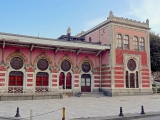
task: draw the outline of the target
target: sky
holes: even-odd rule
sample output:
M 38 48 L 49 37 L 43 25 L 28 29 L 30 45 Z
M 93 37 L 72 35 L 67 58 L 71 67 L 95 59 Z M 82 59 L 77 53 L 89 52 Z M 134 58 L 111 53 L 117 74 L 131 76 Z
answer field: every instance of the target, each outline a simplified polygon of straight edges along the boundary
M 150 29 L 156 33 L 160 33 L 160 0 L 0 0 L 0 32 L 19 34 L 33 36 L 37 36 L 49 38 L 53 38 L 55 39 L 62 35 L 65 35 L 67 32 L 67 28 L 70 27 L 71 29 L 71 35 L 75 35 L 83 31 L 89 30 L 91 28 L 106 20 L 109 15 L 109 12 L 112 11 L 114 15 L 118 17 L 122 17 L 139 21 L 146 22 L 146 19 L 149 19 Z

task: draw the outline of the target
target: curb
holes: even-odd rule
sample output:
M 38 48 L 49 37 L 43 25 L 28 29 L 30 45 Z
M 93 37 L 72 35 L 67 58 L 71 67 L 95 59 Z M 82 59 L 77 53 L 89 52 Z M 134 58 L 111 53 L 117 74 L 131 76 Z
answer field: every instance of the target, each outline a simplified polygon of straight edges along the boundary
M 147 113 L 142 115 L 137 113 L 131 114 L 132 113 L 124 114 L 124 116 L 119 117 L 121 116 L 111 116 L 97 117 L 92 117 L 84 118 L 80 118 L 70 119 L 73 120 L 129 120 L 143 118 L 153 117 L 160 116 L 160 112 L 147 112 Z

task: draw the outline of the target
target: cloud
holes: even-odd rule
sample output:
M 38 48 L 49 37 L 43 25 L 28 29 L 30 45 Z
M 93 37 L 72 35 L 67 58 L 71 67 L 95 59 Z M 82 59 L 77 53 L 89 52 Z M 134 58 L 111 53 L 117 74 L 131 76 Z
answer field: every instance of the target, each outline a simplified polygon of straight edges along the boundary
M 160 0 L 130 0 L 129 3 L 130 1 L 130 6 L 131 10 L 129 12 L 130 14 L 135 16 L 139 18 L 142 21 L 146 21 L 144 20 L 149 19 L 149 23 L 152 30 L 152 31 L 159 32 L 160 32 L 160 9 L 159 4 L 160 6 Z
M 96 18 L 98 19 L 91 20 L 85 23 L 85 29 L 82 31 L 86 31 L 90 29 L 103 22 L 107 19 L 106 17 L 102 17 L 100 18 Z

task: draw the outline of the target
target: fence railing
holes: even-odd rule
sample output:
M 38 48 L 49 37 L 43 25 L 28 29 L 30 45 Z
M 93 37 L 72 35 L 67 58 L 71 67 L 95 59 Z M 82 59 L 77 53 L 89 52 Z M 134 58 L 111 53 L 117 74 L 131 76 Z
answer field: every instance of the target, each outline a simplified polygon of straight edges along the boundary
M 59 88 L 55 88 L 47 86 L 36 86 L 31 88 L 22 86 L 7 86 L 3 87 L 5 86 L 0 86 L 0 95 L 11 94 L 27 94 L 25 95 L 29 94 L 27 95 L 42 94 L 59 94 L 64 92 L 65 90 L 60 87 Z

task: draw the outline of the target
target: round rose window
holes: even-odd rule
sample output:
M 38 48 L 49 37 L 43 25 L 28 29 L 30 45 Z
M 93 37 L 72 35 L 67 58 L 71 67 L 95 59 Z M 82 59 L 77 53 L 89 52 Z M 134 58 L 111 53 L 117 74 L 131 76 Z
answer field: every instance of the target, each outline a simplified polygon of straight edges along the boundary
M 39 69 L 43 71 L 47 69 L 49 65 L 47 60 L 43 59 L 40 59 L 37 64 L 38 69 Z
M 127 64 L 127 66 L 130 71 L 134 71 L 136 68 L 136 62 L 132 59 L 130 59 Z
M 22 59 L 18 57 L 15 57 L 11 59 L 10 64 L 13 69 L 17 70 L 22 68 L 23 66 L 23 60 Z
M 69 71 L 71 67 L 71 65 L 69 61 L 65 60 L 61 63 L 61 69 L 64 71 Z
M 82 65 L 82 68 L 83 72 L 89 72 L 91 68 L 90 64 L 88 62 L 84 62 Z

